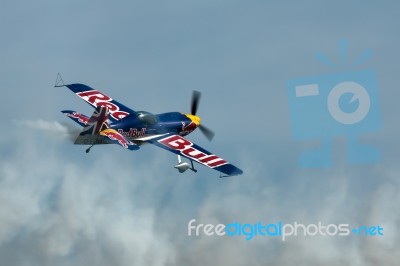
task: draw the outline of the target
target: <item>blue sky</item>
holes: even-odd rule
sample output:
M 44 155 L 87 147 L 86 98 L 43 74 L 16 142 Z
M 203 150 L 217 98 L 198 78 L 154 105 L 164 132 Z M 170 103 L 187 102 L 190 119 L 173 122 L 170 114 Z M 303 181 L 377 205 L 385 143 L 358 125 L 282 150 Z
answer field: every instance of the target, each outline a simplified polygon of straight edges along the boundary
M 399 4 L 394 1 L 379 3 L 360 1 L 307 1 L 301 4 L 294 1 L 122 1 L 115 3 L 91 1 L 16 1 L 4 3 L 0 13 L 0 62 L 3 124 L 0 145 L 0 256 L 8 265 L 237 265 L 397 265 L 400 217 L 396 202 L 400 201 L 397 158 L 399 128 L 397 124 L 398 105 L 397 72 L 399 68 Z M 349 41 L 348 60 L 353 60 L 366 49 L 373 50 L 373 56 L 363 67 L 376 70 L 383 130 L 364 136 L 362 140 L 381 148 L 382 163 L 370 165 L 348 165 L 343 157 L 346 150 L 345 137 L 334 140 L 334 163 L 331 169 L 300 169 L 297 164 L 298 155 L 308 145 L 292 141 L 286 81 L 294 78 L 357 70 L 347 65 L 332 69 L 315 60 L 315 53 L 320 52 L 339 62 L 339 40 Z M 53 87 L 58 71 L 66 83 L 83 83 L 102 91 L 134 109 L 158 113 L 170 111 L 189 112 L 191 92 L 195 89 L 203 92 L 199 113 L 204 123 L 217 133 L 211 144 L 199 133 L 192 133 L 190 139 L 234 163 L 246 172 L 243 176 L 220 180 L 215 172 L 199 166 L 199 172 L 180 175 L 172 167 L 176 162 L 175 156 L 150 145 L 137 152 L 129 152 L 116 147 L 95 147 L 88 156 L 82 147 L 73 146 L 67 138 L 68 128 L 75 125 L 61 114 L 59 110 L 72 109 L 90 115 L 92 109 L 66 89 Z M 294 238 L 284 243 L 271 239 L 256 239 L 249 242 L 241 238 L 187 237 L 187 223 L 193 218 L 205 223 L 252 222 L 263 221 L 344 222 L 357 225 L 384 224 L 386 235 L 380 238 Z

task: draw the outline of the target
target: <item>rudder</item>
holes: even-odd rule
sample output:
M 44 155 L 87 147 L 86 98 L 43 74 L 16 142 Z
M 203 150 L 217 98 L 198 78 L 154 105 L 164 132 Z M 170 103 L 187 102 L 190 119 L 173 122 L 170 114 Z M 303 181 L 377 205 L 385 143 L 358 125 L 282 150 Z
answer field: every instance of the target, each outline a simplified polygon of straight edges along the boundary
M 107 107 L 98 106 L 92 115 L 89 119 L 82 131 L 78 137 L 75 141 L 75 144 L 90 144 L 101 143 L 102 139 L 99 134 L 102 130 L 109 128 L 109 111 Z

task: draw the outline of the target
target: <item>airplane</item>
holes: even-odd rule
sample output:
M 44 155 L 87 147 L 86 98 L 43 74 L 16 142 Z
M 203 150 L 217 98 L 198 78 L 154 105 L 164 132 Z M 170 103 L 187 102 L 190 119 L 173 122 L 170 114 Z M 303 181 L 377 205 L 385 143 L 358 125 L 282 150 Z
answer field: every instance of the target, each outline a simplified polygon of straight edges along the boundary
M 136 111 L 127 107 L 103 93 L 88 86 L 83 84 L 73 84 L 65 85 L 63 81 L 61 85 L 56 83 L 55 87 L 67 87 L 79 97 L 95 108 L 94 113 L 89 117 L 75 111 L 69 110 L 60 111 L 84 128 L 76 139 L 74 144 L 83 145 L 91 145 L 86 151 L 87 154 L 94 145 L 107 144 L 117 144 L 129 150 L 139 150 L 143 144 L 149 143 L 176 154 L 178 157 L 178 163 L 175 167 L 181 174 L 189 169 L 197 173 L 193 161 L 220 172 L 220 177 L 234 176 L 243 174 L 243 171 L 220 157 L 206 150 L 184 137 L 198 128 L 205 136 L 210 141 L 214 136 L 214 132 L 209 129 L 199 122 L 202 120 L 196 115 L 200 99 L 201 93 L 193 90 L 190 115 L 178 112 L 169 112 L 156 115 L 146 111 Z M 183 161 L 181 157 L 188 158 L 190 163 Z

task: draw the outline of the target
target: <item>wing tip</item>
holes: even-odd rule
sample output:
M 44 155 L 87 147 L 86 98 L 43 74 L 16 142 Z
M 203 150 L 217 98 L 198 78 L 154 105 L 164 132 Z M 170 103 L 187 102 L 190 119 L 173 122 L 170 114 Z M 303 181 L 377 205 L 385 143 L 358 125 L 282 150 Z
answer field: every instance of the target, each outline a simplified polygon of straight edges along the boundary
M 237 176 L 242 175 L 243 173 L 243 171 L 235 166 L 231 164 L 226 164 L 217 168 L 220 168 L 215 170 L 217 170 L 226 175 L 227 176 L 222 176 L 222 173 L 220 177 Z

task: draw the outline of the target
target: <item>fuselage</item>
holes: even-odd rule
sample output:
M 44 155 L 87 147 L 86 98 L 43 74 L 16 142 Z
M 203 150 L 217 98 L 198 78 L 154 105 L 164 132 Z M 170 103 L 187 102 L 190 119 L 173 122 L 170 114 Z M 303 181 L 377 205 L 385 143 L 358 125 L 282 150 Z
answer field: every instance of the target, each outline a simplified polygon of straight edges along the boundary
M 110 127 L 116 130 L 121 134 L 131 140 L 139 140 L 147 136 L 158 135 L 156 134 L 175 133 L 184 136 L 195 130 L 200 123 L 200 117 L 188 114 L 184 114 L 179 112 L 169 112 L 155 115 L 144 111 L 139 111 L 134 115 L 130 115 L 120 121 L 111 124 Z

